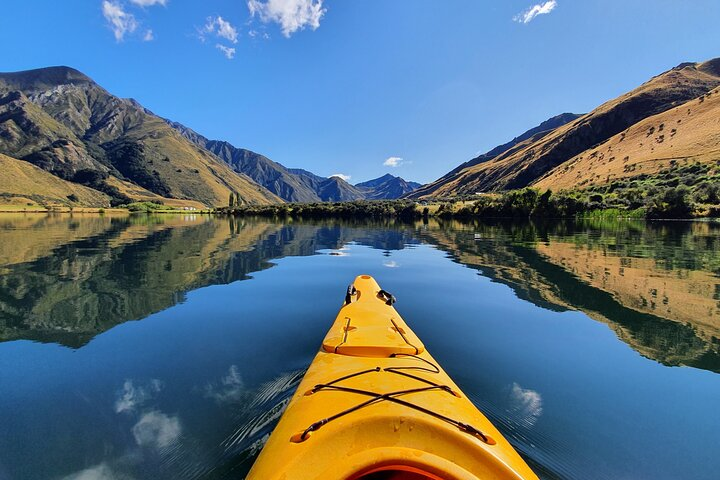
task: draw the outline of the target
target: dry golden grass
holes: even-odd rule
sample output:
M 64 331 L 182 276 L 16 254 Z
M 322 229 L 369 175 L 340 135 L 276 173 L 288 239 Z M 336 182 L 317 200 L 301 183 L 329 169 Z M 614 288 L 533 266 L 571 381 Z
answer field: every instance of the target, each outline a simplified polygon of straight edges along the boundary
M 50 205 L 65 205 L 80 204 L 88 206 L 103 207 L 109 206 L 109 199 L 107 195 L 84 186 L 63 180 L 27 162 L 19 160 L 0 154 L 0 170 L 2 177 L 0 184 L 0 203 L 13 205 L 18 208 L 18 202 L 25 200 L 33 205 L 25 205 L 29 208 L 42 203 Z M 72 195 L 77 198 L 77 202 L 72 202 L 67 198 Z
M 597 130 L 623 121 L 625 115 L 638 115 L 636 110 L 646 108 L 649 103 L 663 111 L 669 110 L 718 87 L 720 83 L 720 59 L 698 64 L 690 64 L 661 74 L 632 91 L 602 105 L 593 111 L 555 130 L 537 141 L 528 141 L 486 162 L 466 168 L 447 181 L 437 185 L 435 189 L 425 196 L 439 197 L 524 187 L 536 182 L 554 168 L 562 168 L 564 163 L 577 155 L 582 155 L 576 146 L 580 144 L 590 146 L 606 141 L 609 137 L 598 137 Z M 692 150 L 692 145 L 688 142 L 687 149 Z M 553 181 L 549 180 L 544 184 L 551 185 Z M 666 135 L 666 142 L 670 134 L 669 130 Z M 677 127 L 667 125 L 670 130 Z M 639 122 L 647 119 L 642 117 Z
M 231 192 L 237 192 L 245 203 L 253 204 L 283 203 L 283 200 L 276 196 L 247 177 L 235 172 L 226 164 L 206 151 L 193 144 L 159 118 L 150 116 L 138 129 L 137 139 L 143 143 L 148 151 L 155 152 L 157 157 L 161 157 L 166 160 L 153 160 L 152 169 L 156 170 L 165 183 L 170 187 L 174 197 L 184 200 L 194 200 L 208 207 L 226 206 Z M 131 198 L 140 200 L 140 196 Z M 170 205 L 169 199 L 166 204 Z
M 609 183 L 613 180 L 645 174 L 654 174 L 663 169 L 699 162 L 703 163 L 720 161 L 720 89 L 715 89 L 704 96 L 642 121 L 598 146 L 573 158 L 551 171 L 533 185 L 543 189 L 550 188 L 554 190 L 578 188 L 585 188 L 593 185 Z
M 108 184 L 117 188 L 122 193 L 136 201 L 144 201 L 160 203 L 169 207 L 178 208 L 190 207 L 202 210 L 206 208 L 206 205 L 198 201 L 163 197 L 135 184 L 111 176 L 107 180 Z

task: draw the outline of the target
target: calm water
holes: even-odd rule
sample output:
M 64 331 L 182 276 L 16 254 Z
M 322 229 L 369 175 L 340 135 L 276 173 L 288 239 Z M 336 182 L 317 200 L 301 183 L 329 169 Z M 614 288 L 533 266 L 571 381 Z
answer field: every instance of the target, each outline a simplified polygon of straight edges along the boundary
M 707 223 L 635 224 L 401 224 L 277 223 L 189 217 L 0 216 L 0 479 L 108 479 L 243 478 L 335 317 L 348 283 L 359 273 L 369 273 L 398 298 L 398 310 L 459 385 L 494 422 L 544 478 L 619 479 L 717 479 L 720 468 L 720 226 Z

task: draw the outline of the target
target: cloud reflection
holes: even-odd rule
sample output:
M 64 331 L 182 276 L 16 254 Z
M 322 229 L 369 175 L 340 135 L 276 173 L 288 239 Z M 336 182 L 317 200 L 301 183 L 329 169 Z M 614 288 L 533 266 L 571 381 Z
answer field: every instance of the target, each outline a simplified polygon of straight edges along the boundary
M 157 379 L 152 379 L 147 386 L 136 385 L 132 380 L 129 379 L 124 382 L 123 387 L 119 397 L 115 403 L 115 409 L 116 413 L 127 412 L 132 412 L 139 406 L 151 399 L 162 389 L 162 382 Z
M 522 388 L 519 384 L 513 383 L 511 390 L 511 412 L 515 414 L 519 423 L 523 424 L 527 427 L 531 427 L 536 423 L 538 418 L 543 412 L 541 395 L 537 391 Z
M 214 399 L 220 403 L 224 403 L 235 402 L 241 399 L 245 393 L 245 387 L 239 371 L 237 365 L 231 365 L 228 370 L 228 373 L 219 380 L 219 382 L 209 383 L 205 388 L 205 396 Z
M 144 414 L 131 430 L 136 442 L 139 446 L 159 448 L 158 449 L 169 447 L 172 444 L 180 437 L 181 431 L 181 425 L 178 417 L 172 417 L 158 411 L 152 411 Z
M 79 471 L 62 478 L 62 480 L 132 480 L 132 477 L 114 471 L 105 463 L 101 463 L 101 464 Z

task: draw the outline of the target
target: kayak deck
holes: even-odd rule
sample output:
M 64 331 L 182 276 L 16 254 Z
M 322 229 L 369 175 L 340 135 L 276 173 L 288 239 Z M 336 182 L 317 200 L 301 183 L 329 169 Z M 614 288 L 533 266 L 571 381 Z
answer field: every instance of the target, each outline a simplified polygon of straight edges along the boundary
M 251 480 L 289 479 L 340 479 L 344 480 L 419 479 L 475 480 L 480 479 L 537 479 L 535 475 L 498 431 L 472 404 L 426 350 L 423 344 L 404 322 L 392 305 L 394 298 L 382 290 L 372 277 L 363 274 L 355 279 L 354 294 L 348 296 L 314 360 L 247 478 Z

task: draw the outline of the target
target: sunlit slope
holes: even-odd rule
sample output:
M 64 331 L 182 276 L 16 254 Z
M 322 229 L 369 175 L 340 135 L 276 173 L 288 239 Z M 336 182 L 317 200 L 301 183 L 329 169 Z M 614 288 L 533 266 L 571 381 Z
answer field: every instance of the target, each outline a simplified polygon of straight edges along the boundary
M 101 207 L 109 206 L 109 197 L 101 192 L 81 185 L 63 180 L 27 162 L 19 160 L 0 154 L 0 204 L 11 203 L 13 198 L 23 197 L 33 203 L 48 205 L 71 205 L 77 203 L 88 206 Z
M 310 202 L 321 201 L 315 191 L 304 184 L 284 166 L 264 156 L 249 150 L 236 147 L 228 142 L 217 140 L 211 140 L 180 123 L 166 120 L 169 125 L 180 133 L 184 138 L 206 150 L 210 151 L 232 168 L 235 172 L 246 175 L 282 199 L 293 202 Z
M 652 79 L 636 89 L 618 98 L 605 103 L 593 111 L 555 130 L 536 141 L 530 142 L 506 152 L 488 161 L 464 169 L 452 178 L 435 186 L 432 191 L 426 191 L 425 196 L 449 196 L 487 191 L 497 191 L 525 187 L 535 183 L 549 172 L 565 162 L 606 141 L 645 119 L 676 107 L 706 94 L 720 85 L 720 58 L 703 63 L 683 64 Z
M 467 170 L 476 165 L 483 163 L 488 162 L 501 155 L 509 155 L 523 149 L 527 146 L 538 141 L 556 129 L 582 116 L 582 115 L 570 113 L 563 113 L 547 120 L 518 136 L 509 142 L 498 146 L 489 151 L 474 158 L 458 166 L 442 177 L 428 184 L 421 186 L 406 196 L 409 198 L 419 198 L 429 196 L 435 196 L 435 192 L 439 189 L 448 184 L 455 184 L 463 178 Z
M 187 200 L 163 197 L 148 190 L 134 183 L 111 176 L 106 181 L 107 184 L 115 188 L 120 192 L 136 201 L 161 203 L 167 206 L 177 208 L 182 208 L 189 207 L 197 209 L 203 209 L 207 206 L 205 204 L 196 200 Z
M 704 95 L 665 112 L 648 118 L 634 125 L 598 146 L 588 150 L 552 170 L 533 185 L 545 189 L 550 188 L 556 190 L 610 183 L 614 180 L 655 174 L 662 170 L 685 166 L 696 163 L 720 163 L 720 89 L 716 88 Z
M 244 203 L 263 204 L 282 201 L 274 195 L 245 176 L 238 174 L 212 153 L 190 142 L 161 119 L 132 99 L 123 99 L 113 96 L 82 73 L 66 67 L 53 67 L 31 71 L 0 74 L 0 152 L 28 161 L 63 179 L 78 182 L 106 192 L 122 203 L 123 197 L 107 187 L 108 177 L 132 183 L 160 197 L 201 202 L 205 206 L 226 205 L 231 192 L 237 193 Z

